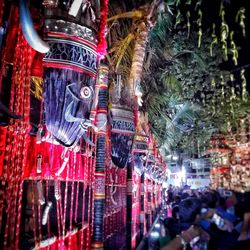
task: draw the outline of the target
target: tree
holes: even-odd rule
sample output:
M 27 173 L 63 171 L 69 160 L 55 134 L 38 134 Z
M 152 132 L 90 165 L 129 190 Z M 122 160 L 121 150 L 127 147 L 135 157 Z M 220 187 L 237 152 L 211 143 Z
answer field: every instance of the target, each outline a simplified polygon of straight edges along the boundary
M 111 41 L 116 45 L 110 50 L 114 59 L 111 63 L 114 67 L 114 71 L 118 71 L 121 63 L 126 52 L 132 41 L 134 42 L 133 51 L 131 55 L 131 65 L 129 74 L 128 79 L 128 88 L 131 96 L 137 96 L 139 105 L 142 101 L 140 100 L 141 94 L 138 90 L 140 89 L 140 85 L 143 67 L 144 58 L 145 56 L 149 33 L 152 28 L 155 24 L 157 19 L 157 15 L 160 7 L 164 2 L 161 0 L 153 0 L 155 1 L 145 3 L 144 5 L 135 10 L 130 11 L 121 13 L 113 16 L 108 19 L 109 22 L 115 22 L 120 19 L 129 18 L 127 19 L 132 19 L 132 23 L 131 28 L 125 38 L 119 41 Z M 112 29 L 112 23 L 111 26 Z
M 203 40 L 199 48 L 197 44 L 198 33 L 191 33 L 188 38 L 188 32 L 183 28 L 168 30 L 164 28 L 164 16 L 161 20 L 151 32 L 151 41 L 147 53 L 142 84 L 144 92 L 144 102 L 143 109 L 148 111 L 149 115 L 149 121 L 161 147 L 169 153 L 172 151 L 184 151 L 197 154 L 205 149 L 208 145 L 208 141 L 213 133 L 227 132 L 228 122 L 235 128 L 237 125 L 237 121 L 242 117 L 250 113 L 244 108 L 247 103 L 241 99 L 241 90 L 233 95 L 232 91 L 236 85 L 232 81 L 232 74 L 228 71 L 221 69 L 221 64 L 223 60 L 223 56 L 218 44 L 213 47 L 213 56 L 210 55 L 209 47 L 212 41 L 207 31 L 203 35 Z

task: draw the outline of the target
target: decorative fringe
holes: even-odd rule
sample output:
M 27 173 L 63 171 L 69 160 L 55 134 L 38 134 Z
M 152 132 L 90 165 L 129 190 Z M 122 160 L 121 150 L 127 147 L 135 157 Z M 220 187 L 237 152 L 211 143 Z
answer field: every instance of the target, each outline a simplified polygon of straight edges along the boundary
M 31 76 L 31 92 L 38 100 L 42 100 L 42 87 L 43 79 L 40 77 L 35 76 Z
M 0 0 L 0 27 L 2 25 L 3 19 L 4 5 L 4 0 Z
M 18 249 L 21 220 L 23 185 L 23 173 L 24 173 L 27 161 L 27 153 L 29 142 L 29 138 L 27 134 L 29 127 L 30 94 L 30 79 L 32 56 L 33 50 L 28 46 L 21 33 L 20 28 L 14 37 L 12 38 L 17 39 L 17 44 L 13 58 L 13 72 L 11 86 L 10 109 L 14 112 L 21 115 L 24 118 L 20 121 L 11 121 L 11 125 L 8 126 L 6 136 L 6 147 L 4 165 L 3 169 L 4 183 L 8 183 L 4 197 L 6 201 L 6 224 L 3 232 L 4 238 L 0 245 L 0 247 L 14 249 Z M 10 35 L 14 35 L 12 32 Z
M 101 3 L 101 9 L 100 22 L 98 36 L 97 52 L 99 56 L 100 59 L 102 59 L 106 53 L 107 46 L 106 37 L 107 18 L 108 8 L 108 0 L 102 0 Z

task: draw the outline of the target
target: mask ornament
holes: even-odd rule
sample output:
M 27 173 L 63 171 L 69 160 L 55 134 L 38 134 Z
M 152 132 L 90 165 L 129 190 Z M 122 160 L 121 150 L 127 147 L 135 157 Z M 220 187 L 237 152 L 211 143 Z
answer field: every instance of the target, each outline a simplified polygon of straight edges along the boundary
M 110 98 L 112 103 L 110 111 L 111 125 L 111 157 L 112 161 L 116 166 L 120 168 L 124 168 L 128 162 L 129 156 L 131 152 L 134 140 L 135 132 L 135 128 L 134 115 L 131 106 L 125 101 L 129 99 L 128 96 L 125 97 L 120 94 L 126 91 L 122 90 L 123 86 L 121 76 L 117 75 L 115 80 L 111 84 L 111 94 Z
M 149 145 L 149 129 L 147 125 L 148 123 L 147 115 L 145 115 L 140 112 L 139 111 L 139 116 L 137 128 L 134 145 L 133 149 L 134 157 L 134 169 L 139 176 L 141 176 L 144 172 L 144 166 L 146 162 L 147 158 L 148 151 Z
M 147 157 L 147 159 L 146 164 L 144 168 L 145 176 L 149 179 L 151 179 L 151 175 L 153 170 L 155 159 L 154 155 L 150 153 L 149 153 Z
M 160 160 L 156 158 L 156 162 L 152 169 L 151 170 L 151 179 L 157 183 L 162 183 L 163 179 L 163 173 L 164 173 L 162 164 L 158 161 Z
M 134 156 L 134 169 L 136 173 L 140 176 L 143 174 L 144 170 L 144 157 L 143 155 L 139 153 L 135 153 Z
M 91 23 L 88 19 L 81 18 L 82 14 L 80 9 L 76 17 L 70 15 L 71 6 L 69 1 L 56 1 L 56 7 L 48 4 L 44 0 L 45 10 L 45 25 L 46 39 L 50 47 L 49 51 L 44 57 L 44 104 L 45 124 L 50 134 L 61 144 L 67 147 L 73 146 L 83 137 L 87 143 L 94 145 L 87 137 L 86 133 L 89 127 L 93 125 L 90 116 L 93 100 L 95 96 L 95 86 L 97 71 L 97 55 L 96 34 L 94 22 Z M 92 24 L 91 28 L 85 26 L 85 23 Z
M 111 110 L 112 121 L 111 138 L 111 158 L 113 163 L 120 168 L 124 168 L 126 166 L 132 147 L 135 133 L 134 114 L 130 109 L 122 107 L 123 106 L 113 106 Z

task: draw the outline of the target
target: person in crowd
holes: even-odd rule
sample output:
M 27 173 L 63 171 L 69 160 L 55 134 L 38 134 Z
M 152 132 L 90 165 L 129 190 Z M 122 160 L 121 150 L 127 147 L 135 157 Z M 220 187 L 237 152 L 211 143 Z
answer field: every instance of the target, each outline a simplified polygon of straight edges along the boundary
M 160 249 L 166 245 L 171 241 L 171 238 L 167 228 L 166 228 L 164 224 L 161 224 L 160 230 L 160 234 L 159 243 Z
M 193 247 L 194 244 L 199 240 L 209 241 L 210 236 L 209 235 L 209 234 L 205 232 L 202 228 L 196 225 L 191 225 L 188 229 L 182 232 L 178 235 L 168 244 L 161 249 L 164 250 L 179 250 Z
M 178 206 L 181 200 L 181 198 L 178 194 L 174 196 L 174 201 L 173 199 L 172 207 Z
M 199 214 L 201 209 L 201 203 L 199 199 L 195 198 L 188 198 L 181 201 L 178 207 L 176 206 L 174 210 L 175 212 L 173 217 L 165 219 L 164 223 L 169 232 L 171 238 L 173 238 L 178 234 L 179 234 L 184 230 L 188 229 L 192 224 L 198 222 L 199 218 Z M 173 210 L 172 213 L 173 215 Z
M 191 243 L 191 249 L 195 250 L 199 249 L 224 250 L 233 250 L 250 249 L 250 196 L 237 194 L 237 198 L 234 192 L 225 192 L 226 196 L 216 191 L 207 189 L 201 190 L 190 190 L 189 194 L 186 187 L 183 194 L 183 189 L 179 188 L 171 187 L 171 191 L 172 197 L 171 202 L 169 199 L 169 205 L 172 210 L 171 218 L 166 218 L 164 222 L 165 230 L 172 241 L 160 248 L 166 250 L 172 249 L 171 250 L 183 249 Z M 210 239 L 208 244 L 199 243 L 206 239 Z

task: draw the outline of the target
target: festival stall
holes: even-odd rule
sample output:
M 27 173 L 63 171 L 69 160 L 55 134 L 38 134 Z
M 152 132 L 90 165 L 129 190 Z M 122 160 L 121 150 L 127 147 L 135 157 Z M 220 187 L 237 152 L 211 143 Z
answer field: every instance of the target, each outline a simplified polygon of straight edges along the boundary
M 227 143 L 231 143 L 234 150 L 232 156 L 230 160 L 230 165 L 231 185 L 231 189 L 232 189 L 238 192 L 249 192 L 250 188 L 250 151 L 249 134 L 250 130 L 249 123 L 249 117 L 240 120 L 239 123 L 239 128 L 238 133 L 236 133 L 232 144 L 232 140 Z
M 232 151 L 232 150 L 229 146 L 225 144 L 224 139 L 225 139 L 223 135 L 215 135 L 210 141 L 210 147 L 207 151 L 208 155 L 209 153 L 211 157 L 212 168 L 210 172 L 210 184 L 213 189 L 215 189 L 219 187 L 224 187 L 222 188 L 229 189 L 230 187 L 230 172 L 229 161 Z
M 249 167 L 250 154 L 249 135 L 249 118 L 242 118 L 238 123 L 238 131 L 224 135 L 218 135 L 211 140 L 210 143 L 211 147 L 208 151 L 212 156 L 212 168 L 210 173 L 211 183 L 212 188 L 216 189 L 220 187 L 233 190 L 237 192 L 245 192 L 249 191 L 250 186 L 249 181 L 250 174 Z

